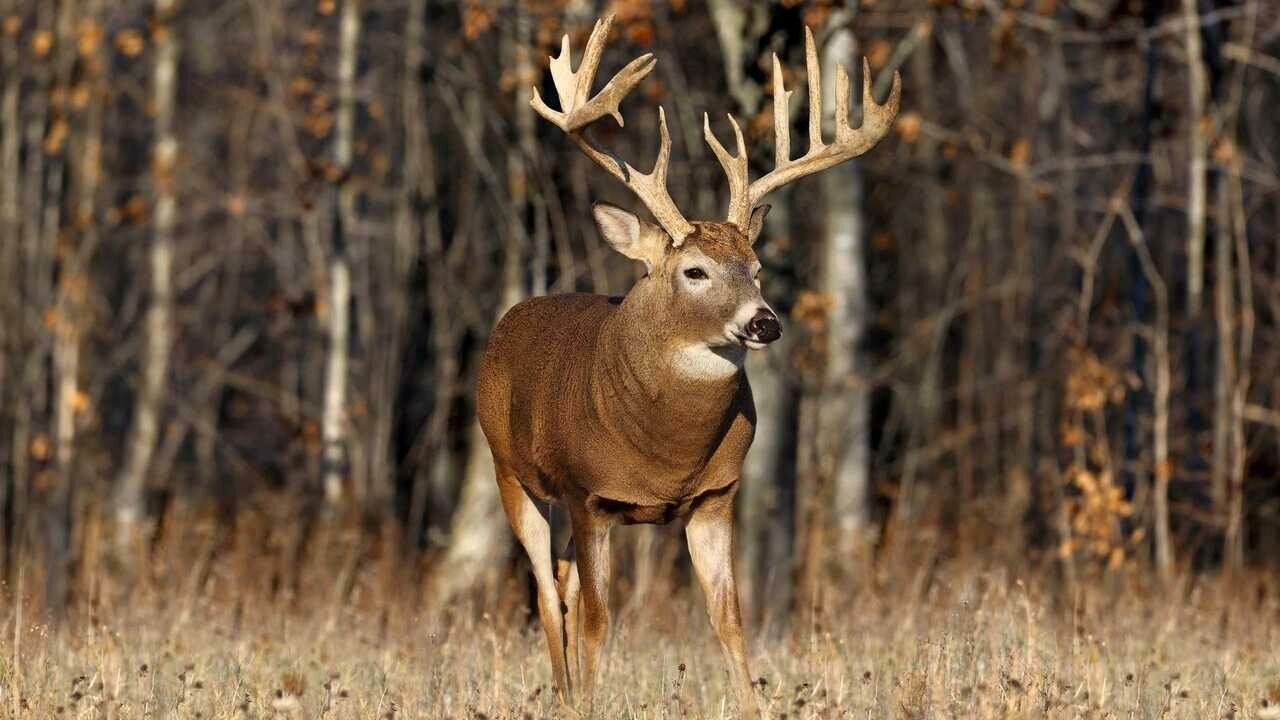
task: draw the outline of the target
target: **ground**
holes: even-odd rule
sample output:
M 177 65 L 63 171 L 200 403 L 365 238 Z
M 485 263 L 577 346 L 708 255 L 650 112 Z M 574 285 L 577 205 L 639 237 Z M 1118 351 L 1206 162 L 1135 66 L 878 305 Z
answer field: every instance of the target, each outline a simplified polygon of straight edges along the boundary
M 836 609 L 812 607 L 787 625 L 772 615 L 751 624 L 750 652 L 762 702 L 769 718 L 1280 718 L 1280 598 L 1268 578 L 1192 578 L 1162 592 L 1140 578 L 1111 578 L 1069 592 L 1056 582 L 1017 579 L 1005 571 L 941 570 L 927 583 L 907 583 L 881 592 L 862 591 Z M 273 600 L 229 600 L 220 593 L 150 592 L 87 605 L 59 626 L 32 623 L 9 602 L 0 681 L 0 712 L 21 717 L 218 718 L 567 718 L 555 701 L 541 633 L 520 602 L 461 607 L 430 617 L 371 597 L 357 585 L 345 603 L 335 605 L 279 592 Z M 645 608 L 616 597 L 614 633 L 606 651 L 596 716 L 607 718 L 718 718 L 735 716 L 726 674 L 696 589 L 655 593 Z M 507 581 L 493 596 L 522 596 L 519 581 Z

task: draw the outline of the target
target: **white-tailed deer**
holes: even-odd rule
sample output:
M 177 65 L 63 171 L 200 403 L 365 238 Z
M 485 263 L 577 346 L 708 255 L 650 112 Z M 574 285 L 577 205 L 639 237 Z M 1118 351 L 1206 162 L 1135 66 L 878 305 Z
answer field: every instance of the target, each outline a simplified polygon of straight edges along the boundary
M 665 189 L 670 143 L 664 115 L 659 108 L 660 149 L 654 171 L 645 175 L 594 147 L 582 133 L 587 125 L 609 114 L 622 126 L 619 103 L 655 66 L 651 54 L 628 63 L 595 97 L 589 94 L 612 20 L 597 21 L 577 72 L 571 66 L 568 35 L 550 66 L 561 110 L 548 108 L 535 89 L 531 102 L 538 113 L 567 133 L 585 154 L 631 189 L 653 214 L 656 226 L 612 205 L 595 205 L 594 217 L 604 238 L 621 254 L 645 264 L 649 272 L 621 299 L 580 293 L 536 298 L 515 305 L 494 328 L 478 374 L 477 413 L 492 452 L 503 505 L 514 532 L 531 559 L 556 687 L 567 702 L 572 688 L 590 706 L 600 651 L 609 624 L 610 528 L 615 523 L 663 523 L 686 518 L 689 551 L 744 714 L 757 713 L 744 647 L 733 565 L 733 501 L 755 424 L 754 405 L 743 366 L 746 350 L 763 348 L 781 335 L 779 320 L 761 295 L 754 245 L 769 207 L 760 202 L 777 187 L 866 153 L 889 131 L 900 102 L 900 78 L 882 106 L 871 98 L 871 75 L 864 61 L 863 124 L 857 130 L 848 125 L 849 83 L 844 67 L 838 71 L 834 143 L 823 142 L 819 65 L 812 33 L 806 31 L 810 145 L 803 158 L 789 157 L 788 97 L 777 56 L 773 60 L 776 168 L 751 183 L 742 132 L 730 116 L 737 148 L 733 156 L 716 140 L 704 115 L 704 136 L 726 173 L 731 193 L 727 221 L 688 222 Z M 573 539 L 558 573 L 554 564 L 548 511 L 552 502 L 566 506 Z

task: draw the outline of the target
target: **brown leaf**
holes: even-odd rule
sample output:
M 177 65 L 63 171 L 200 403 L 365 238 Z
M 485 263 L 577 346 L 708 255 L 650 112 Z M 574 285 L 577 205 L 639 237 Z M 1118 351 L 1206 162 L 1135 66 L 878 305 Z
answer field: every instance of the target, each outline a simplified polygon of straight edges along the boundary
M 58 119 L 51 126 L 44 140 L 43 147 L 45 153 L 51 155 L 60 153 L 62 149 L 68 133 L 68 125 L 66 121 L 62 119 Z
M 77 44 L 79 53 L 83 56 L 91 55 L 97 50 L 100 45 L 104 34 L 102 28 L 91 19 L 84 19 L 78 24 L 77 31 L 78 40 Z
M 474 40 L 489 29 L 496 19 L 496 10 L 481 3 L 469 2 L 464 12 L 463 23 L 463 34 L 469 40 Z
M 52 445 L 47 435 L 43 433 L 38 433 L 31 441 L 29 451 L 32 458 L 40 462 L 46 461 L 51 457 Z
M 71 405 L 75 413 L 81 415 L 87 414 L 91 408 L 91 400 L 87 393 L 78 389 L 73 392 L 71 400 Z
M 49 53 L 53 45 L 53 37 L 52 33 L 46 30 L 39 30 L 33 36 L 31 42 L 31 47 L 34 54 L 38 57 L 44 57 Z
M 798 293 L 792 312 L 793 317 L 813 332 L 818 332 L 825 328 L 830 310 L 834 303 L 834 297 L 829 293 L 803 290 Z
M 1009 156 L 1010 163 L 1016 170 L 1024 170 L 1028 166 L 1031 155 L 1031 144 L 1029 139 L 1025 138 L 1020 138 L 1014 144 L 1011 149 Z
M 115 36 L 115 45 L 118 51 L 127 57 L 134 57 L 140 54 L 144 50 L 145 41 L 141 32 L 135 29 L 128 29 L 122 31 Z
M 236 217 L 240 217 L 244 215 L 247 209 L 247 202 L 245 196 L 241 193 L 237 193 L 228 197 L 225 204 L 226 210 L 229 214 Z
M 1213 155 L 1214 160 L 1220 164 L 1229 165 L 1236 159 L 1236 147 L 1233 141 L 1228 138 L 1221 138 L 1214 148 Z
M 922 131 L 923 121 L 919 113 L 913 112 L 908 112 L 900 115 L 895 124 L 895 130 L 901 139 L 905 142 L 912 144 L 918 141 Z
M 881 39 L 872 43 L 867 55 L 868 60 L 872 67 L 876 69 L 883 68 L 888 62 L 892 55 L 892 46 L 888 41 Z

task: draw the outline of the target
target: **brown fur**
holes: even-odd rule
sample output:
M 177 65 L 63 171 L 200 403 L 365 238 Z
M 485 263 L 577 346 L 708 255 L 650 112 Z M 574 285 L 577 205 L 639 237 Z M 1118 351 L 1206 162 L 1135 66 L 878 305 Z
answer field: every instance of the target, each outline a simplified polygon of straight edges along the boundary
M 651 271 L 623 299 L 581 294 L 534 298 L 514 306 L 493 329 L 477 380 L 477 414 L 492 451 L 504 506 L 513 529 L 532 559 L 539 590 L 539 609 L 558 687 L 566 696 L 572 683 L 589 704 L 599 652 L 608 626 L 609 529 L 614 523 L 664 522 L 687 517 L 690 552 L 705 593 L 712 622 L 726 654 L 744 712 L 756 713 L 747 667 L 732 563 L 733 499 L 756 419 L 749 385 L 741 366 L 742 348 L 726 345 L 715 350 L 738 368 L 717 377 L 688 376 L 672 368 L 672 352 L 722 332 L 726 320 L 737 308 L 760 298 L 753 276 L 758 265 L 749 239 L 733 225 L 700 222 L 682 246 L 674 249 L 665 235 L 648 225 L 640 234 L 663 245 L 642 248 Z M 547 503 L 563 504 L 568 509 L 573 535 L 571 558 L 558 579 L 553 575 Z M 707 290 L 692 294 L 682 285 L 682 272 L 699 253 L 710 260 Z

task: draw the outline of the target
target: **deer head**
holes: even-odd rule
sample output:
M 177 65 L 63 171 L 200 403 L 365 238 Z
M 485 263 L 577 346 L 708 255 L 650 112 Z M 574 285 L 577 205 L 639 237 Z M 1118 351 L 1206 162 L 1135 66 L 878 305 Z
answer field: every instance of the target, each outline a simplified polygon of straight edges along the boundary
M 735 136 L 736 152 L 731 155 L 712 132 L 709 117 L 704 114 L 704 136 L 727 176 L 731 196 L 727 216 L 724 221 L 688 222 L 665 188 L 671 143 L 663 109 L 659 107 L 660 150 L 652 172 L 645 174 L 595 147 L 582 135 L 586 127 L 608 114 L 624 127 L 619 103 L 653 68 L 657 61 L 648 53 L 630 62 L 593 97 L 590 91 L 613 19 L 609 15 L 595 23 L 578 70 L 572 68 L 569 36 L 564 35 L 560 55 L 551 59 L 550 68 L 562 110 L 550 109 L 534 87 L 531 105 L 542 116 L 566 132 L 586 155 L 632 190 L 651 212 L 658 225 L 651 224 L 620 208 L 599 204 L 593 211 L 602 235 L 617 252 L 645 263 L 648 273 L 627 296 L 641 298 L 653 317 L 679 318 L 676 332 L 685 340 L 715 349 L 729 347 L 761 348 L 781 336 L 779 320 L 760 295 L 760 264 L 752 248 L 760 233 L 769 207 L 762 202 L 770 192 L 797 179 L 824 170 L 863 154 L 887 134 L 900 105 L 901 82 L 897 72 L 887 102 L 876 104 L 871 93 L 871 73 L 865 59 L 863 70 L 863 124 L 857 130 L 848 126 L 849 79 L 843 66 L 838 67 L 834 141 L 828 145 L 821 136 L 822 108 L 820 69 L 813 34 L 806 27 L 806 60 L 809 94 L 809 149 L 803 157 L 790 158 L 788 96 L 779 59 L 773 55 L 773 86 L 776 168 L 754 181 L 749 180 L 748 157 L 741 129 L 732 115 L 727 118 Z
M 627 296 L 644 308 L 648 317 L 680 320 L 663 324 L 674 346 L 718 349 L 741 347 L 758 349 L 781 337 L 779 319 L 762 297 L 759 280 L 760 264 L 751 245 L 759 235 L 768 206 L 757 209 L 747 234 L 729 223 L 695 223 L 691 232 L 678 245 L 667 231 L 613 205 L 597 204 L 594 209 L 595 220 L 605 240 L 621 254 L 644 263 L 648 271 Z

